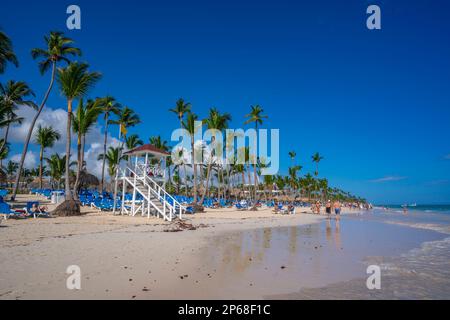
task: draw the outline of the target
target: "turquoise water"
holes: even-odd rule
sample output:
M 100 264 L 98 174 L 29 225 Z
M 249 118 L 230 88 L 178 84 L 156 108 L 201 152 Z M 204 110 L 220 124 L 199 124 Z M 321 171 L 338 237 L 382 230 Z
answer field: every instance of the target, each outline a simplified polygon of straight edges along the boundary
M 415 206 L 408 205 L 407 208 L 410 211 L 415 211 L 432 212 L 445 213 L 450 214 L 450 204 L 429 205 L 425 204 L 418 204 Z M 403 210 L 403 209 L 402 205 L 377 205 L 377 207 L 386 207 L 390 209 L 392 209 Z

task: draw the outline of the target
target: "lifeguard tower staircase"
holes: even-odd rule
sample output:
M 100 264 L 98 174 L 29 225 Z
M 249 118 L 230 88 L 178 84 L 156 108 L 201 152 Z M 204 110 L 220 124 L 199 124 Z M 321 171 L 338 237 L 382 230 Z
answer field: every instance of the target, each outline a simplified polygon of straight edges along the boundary
M 146 144 L 125 152 L 124 155 L 128 156 L 128 161 L 126 167 L 120 170 L 120 174 L 119 178 L 122 182 L 121 214 L 127 214 L 134 216 L 137 214 L 160 217 L 167 221 L 171 221 L 175 218 L 181 219 L 187 209 L 165 190 L 166 178 L 166 159 L 170 154 L 149 144 Z M 131 188 L 131 194 L 127 193 Z

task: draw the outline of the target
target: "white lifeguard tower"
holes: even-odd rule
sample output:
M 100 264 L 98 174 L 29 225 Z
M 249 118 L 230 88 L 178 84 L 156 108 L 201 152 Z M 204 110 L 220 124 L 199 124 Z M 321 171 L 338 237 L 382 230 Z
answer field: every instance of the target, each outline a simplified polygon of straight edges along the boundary
M 150 217 L 151 215 L 160 217 L 170 222 L 177 217 L 181 219 L 182 215 L 186 210 L 180 203 L 165 190 L 166 178 L 166 159 L 170 154 L 149 144 L 145 144 L 128 151 L 123 154 L 129 157 L 126 167 L 120 170 L 119 180 L 122 180 L 122 192 L 120 213 L 134 216 L 139 213 L 143 216 L 146 215 Z M 131 191 L 131 196 L 126 197 L 127 191 Z

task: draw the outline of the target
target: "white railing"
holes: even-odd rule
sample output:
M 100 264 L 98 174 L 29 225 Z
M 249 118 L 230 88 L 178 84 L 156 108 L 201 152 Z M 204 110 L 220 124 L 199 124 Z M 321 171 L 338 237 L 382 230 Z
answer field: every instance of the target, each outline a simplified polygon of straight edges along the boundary
M 127 167 L 123 172 L 123 179 L 133 186 L 134 190 L 133 193 L 133 197 L 131 202 L 132 204 L 132 215 L 134 215 L 140 208 L 144 208 L 142 204 L 137 210 L 135 209 L 136 199 L 136 191 L 140 193 L 148 203 L 150 205 L 155 209 L 166 219 L 170 221 L 172 220 L 172 215 L 167 216 L 165 206 L 162 211 L 151 199 L 150 192 L 156 193 L 152 189 L 150 185 L 146 184 L 142 177 L 139 177 L 131 168 Z M 145 187 L 147 187 L 147 190 L 142 190 L 138 187 L 137 182 L 138 180 L 143 182 Z M 124 207 L 124 194 L 123 196 L 122 203 L 122 207 Z M 128 171 L 132 175 L 127 175 Z
M 123 179 L 134 187 L 132 203 L 132 211 L 134 215 L 136 211 L 134 207 L 135 199 L 135 191 L 139 192 L 150 205 L 154 208 L 166 219 L 170 221 L 177 215 L 181 220 L 183 211 L 186 211 L 186 207 L 182 206 L 179 202 L 168 193 L 156 182 L 146 174 L 145 165 L 137 165 L 138 172 L 133 171 L 131 168 L 127 167 L 123 171 Z M 162 205 L 162 209 L 157 206 L 152 200 L 152 196 L 156 198 Z M 146 188 L 146 190 L 142 190 L 137 186 L 138 179 Z M 122 207 L 124 206 L 124 202 L 122 199 Z M 170 198 L 172 203 L 168 202 Z
M 157 196 L 159 201 L 163 203 L 166 208 L 167 205 L 170 209 L 171 216 L 176 214 L 178 210 L 178 215 L 181 220 L 182 216 L 182 211 L 186 211 L 186 207 L 179 202 L 171 195 L 164 190 L 159 184 L 146 174 L 145 165 L 139 163 L 137 167 L 140 171 L 143 176 L 145 183 L 150 185 L 152 190 L 156 191 Z M 167 200 L 168 199 L 172 200 L 172 204 Z

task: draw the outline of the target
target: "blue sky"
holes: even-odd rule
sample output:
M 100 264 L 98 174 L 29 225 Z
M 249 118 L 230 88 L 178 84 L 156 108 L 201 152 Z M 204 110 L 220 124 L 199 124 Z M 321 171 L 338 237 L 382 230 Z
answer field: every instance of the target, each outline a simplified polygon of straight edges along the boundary
M 24 80 L 31 85 L 40 100 L 47 86 L 49 75 L 40 76 L 35 62 L 30 58 L 30 48 L 43 46 L 43 36 L 51 30 L 64 30 L 83 51 L 82 61 L 87 61 L 92 69 L 103 72 L 103 78 L 91 93 L 92 97 L 110 94 L 139 113 L 144 123 L 131 130 L 147 140 L 149 136 L 160 134 L 169 141 L 171 131 L 178 125 L 177 118 L 168 112 L 178 98 L 183 97 L 192 103 L 194 111 L 204 118 L 212 105 L 233 115 L 232 127 L 242 127 L 245 115 L 252 104 L 261 104 L 269 118 L 262 127 L 280 129 L 281 172 L 286 173 L 290 162 L 287 152 L 295 149 L 303 173 L 314 171 L 310 156 L 318 150 L 325 158 L 320 165 L 320 175 L 329 179 L 331 184 L 363 196 L 377 203 L 450 203 L 450 59 L 448 12 L 450 5 L 447 1 L 356 1 L 157 1 L 9 1 L 1 4 L 0 27 L 12 38 L 21 68 L 9 67 L 0 80 Z M 80 5 L 82 13 L 82 30 L 72 31 L 66 29 L 66 7 L 71 4 Z M 382 13 L 382 29 L 373 31 L 366 29 L 366 9 L 369 4 L 380 5 Z M 55 89 L 48 102 L 48 108 L 65 108 L 65 101 Z M 21 152 L 21 144 L 16 140 L 12 154 Z

